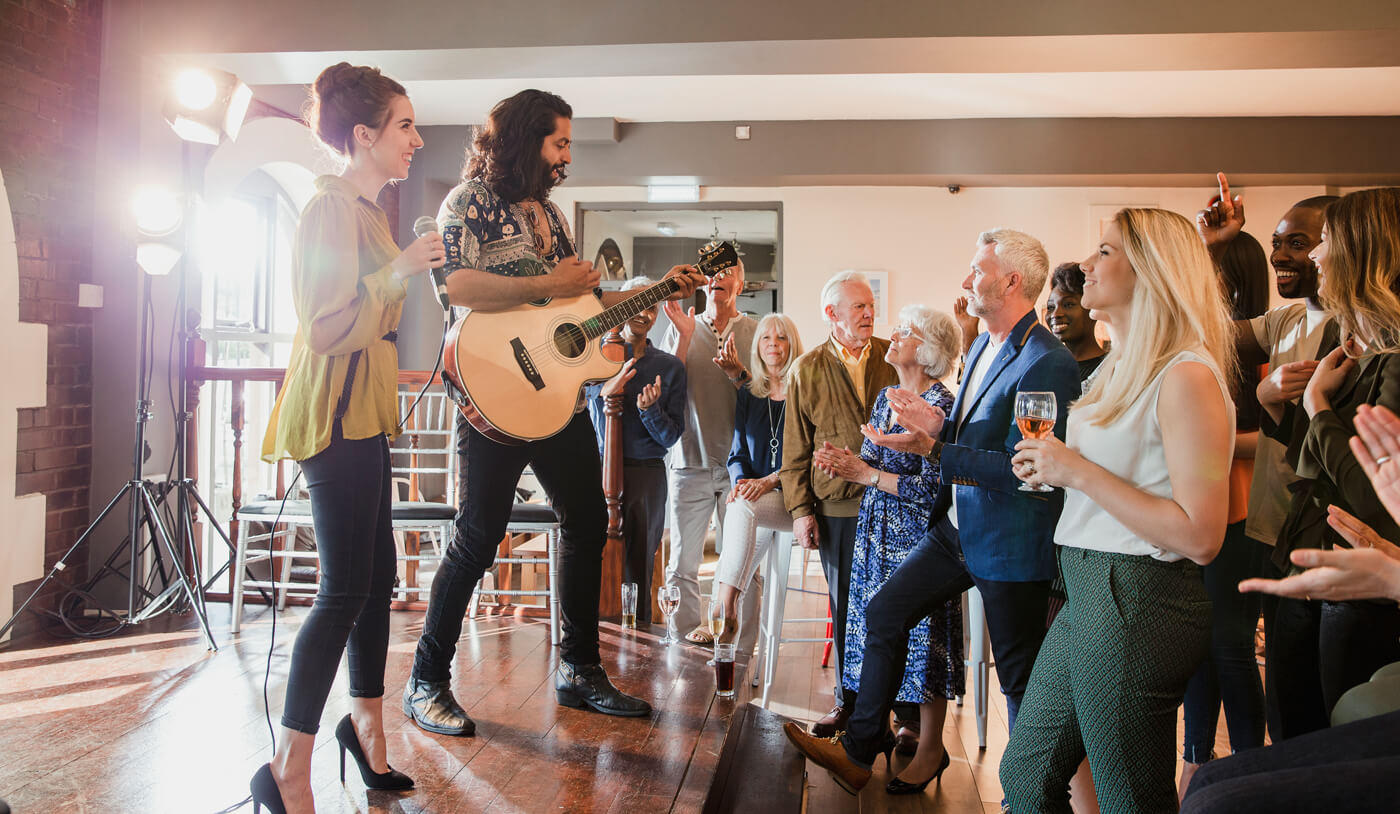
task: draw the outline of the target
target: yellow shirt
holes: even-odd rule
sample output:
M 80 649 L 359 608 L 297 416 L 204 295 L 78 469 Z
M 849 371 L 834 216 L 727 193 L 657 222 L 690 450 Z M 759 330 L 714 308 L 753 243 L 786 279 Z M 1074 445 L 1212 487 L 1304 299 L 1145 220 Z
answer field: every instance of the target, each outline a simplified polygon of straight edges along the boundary
M 406 290 L 393 275 L 389 263 L 400 253 L 382 209 L 360 196 L 355 187 L 337 175 L 317 178 L 318 193 L 303 210 L 294 241 L 292 279 L 298 326 L 283 387 L 272 413 L 263 443 L 262 458 L 270 463 L 285 457 L 305 461 L 330 445 L 337 404 L 343 391 L 350 358 L 355 351 L 361 351 L 342 424 L 343 437 L 350 440 L 399 435 L 397 394 L 398 364 L 396 345 L 382 338 L 398 326 Z
M 858 354 L 853 354 L 833 337 L 830 341 L 834 354 L 842 362 L 851 378 L 859 401 L 865 403 L 865 369 L 871 345 L 868 341 Z

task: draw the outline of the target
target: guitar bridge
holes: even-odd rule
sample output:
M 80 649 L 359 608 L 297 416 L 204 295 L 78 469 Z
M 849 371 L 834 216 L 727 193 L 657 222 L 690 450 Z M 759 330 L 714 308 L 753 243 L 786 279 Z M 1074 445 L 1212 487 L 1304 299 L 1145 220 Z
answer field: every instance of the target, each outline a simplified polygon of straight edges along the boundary
M 512 348 L 515 360 L 524 376 L 534 387 L 538 391 L 544 389 L 545 385 L 533 361 L 520 338 L 512 338 L 510 343 Z

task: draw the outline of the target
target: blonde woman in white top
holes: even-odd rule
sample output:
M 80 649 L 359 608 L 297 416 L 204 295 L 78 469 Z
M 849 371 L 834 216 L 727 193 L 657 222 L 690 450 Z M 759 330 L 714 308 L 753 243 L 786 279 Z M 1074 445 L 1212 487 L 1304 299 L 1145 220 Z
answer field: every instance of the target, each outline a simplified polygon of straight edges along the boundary
M 1116 214 L 1097 251 L 1081 265 L 1086 275 L 1083 303 L 1109 330 L 1113 347 L 1085 394 L 1070 411 L 1066 444 L 1053 439 L 1021 441 L 1012 463 L 1015 474 L 1027 482 L 1065 488 L 1067 499 L 1055 534 L 1069 602 L 1056 619 L 1040 652 L 999 774 L 1013 812 L 1070 812 L 1067 782 L 1087 755 L 1103 811 L 1172 812 L 1178 810 L 1174 779 L 1176 715 L 1188 680 L 1209 646 L 1210 608 L 1197 567 L 1213 560 L 1224 536 L 1228 506 L 1227 478 L 1233 449 L 1234 406 L 1225 384 L 1234 366 L 1229 316 L 1207 253 L 1187 218 L 1159 209 L 1125 209 Z

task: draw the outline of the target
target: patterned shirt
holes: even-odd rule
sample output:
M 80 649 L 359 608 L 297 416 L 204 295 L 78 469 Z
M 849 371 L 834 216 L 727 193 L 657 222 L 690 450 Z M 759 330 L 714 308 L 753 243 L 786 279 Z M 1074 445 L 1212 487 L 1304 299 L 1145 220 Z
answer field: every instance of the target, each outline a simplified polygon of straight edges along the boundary
M 522 277 L 547 274 L 561 260 L 574 254 L 573 240 L 562 212 L 553 201 L 544 201 L 543 208 L 547 225 L 551 238 L 550 250 L 542 255 L 537 247 L 543 243 L 542 235 L 537 238 L 526 208 L 519 203 L 509 204 L 493 192 L 479 179 L 471 179 L 456 186 L 445 198 L 437 217 L 446 251 L 445 275 L 463 267 L 506 276 Z

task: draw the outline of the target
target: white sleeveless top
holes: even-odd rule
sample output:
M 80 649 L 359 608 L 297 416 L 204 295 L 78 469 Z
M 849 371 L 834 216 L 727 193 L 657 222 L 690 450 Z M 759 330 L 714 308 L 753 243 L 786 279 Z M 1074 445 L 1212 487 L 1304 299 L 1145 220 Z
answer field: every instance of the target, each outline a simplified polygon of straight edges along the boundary
M 1171 360 L 1124 414 L 1109 427 L 1090 425 L 1087 415 L 1071 409 L 1068 418 L 1066 443 L 1086 458 L 1120 478 L 1155 496 L 1171 498 L 1172 489 L 1164 453 L 1162 433 L 1157 416 L 1157 405 L 1162 383 L 1168 370 L 1185 361 L 1203 362 L 1214 374 L 1226 405 L 1233 445 L 1235 407 L 1222 376 L 1213 360 L 1204 353 L 1182 351 Z M 1079 491 L 1067 488 L 1064 508 L 1058 523 L 1055 538 L 1058 545 L 1099 551 L 1151 557 L 1170 562 L 1185 559 L 1181 554 L 1160 549 L 1144 540 Z

